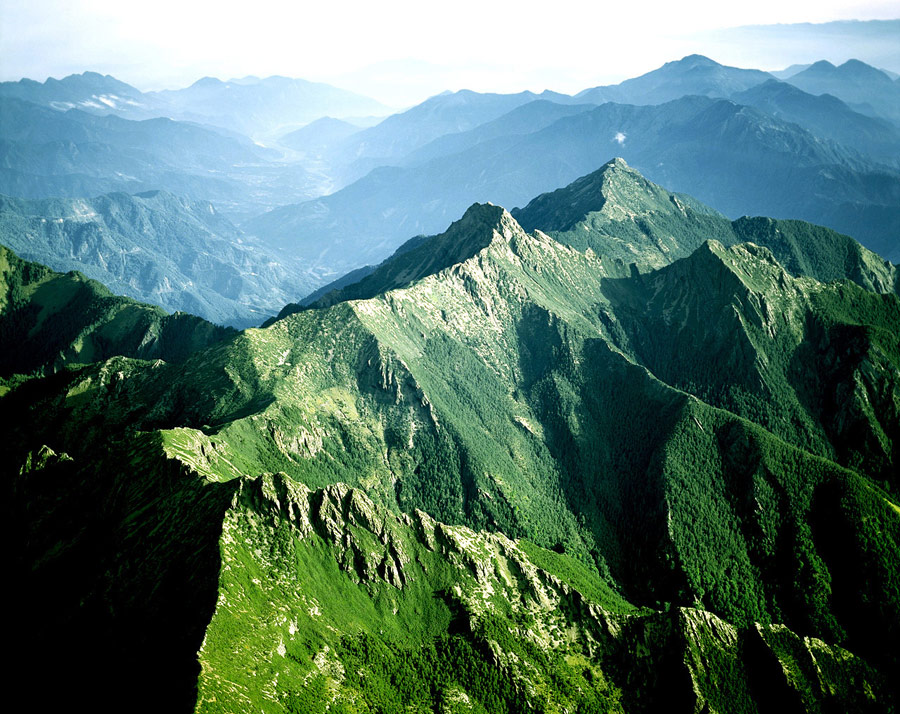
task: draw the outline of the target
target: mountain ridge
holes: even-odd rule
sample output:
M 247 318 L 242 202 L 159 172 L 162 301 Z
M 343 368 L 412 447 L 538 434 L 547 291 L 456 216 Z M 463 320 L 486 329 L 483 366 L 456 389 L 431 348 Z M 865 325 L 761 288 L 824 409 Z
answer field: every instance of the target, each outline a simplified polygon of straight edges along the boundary
M 85 480 L 121 495 L 105 527 L 109 543 L 41 554 L 43 578 L 90 560 L 81 577 L 100 608 L 78 614 L 79 584 L 38 597 L 97 633 L 101 662 L 117 657 L 134 685 L 164 673 L 194 690 L 198 712 L 250 700 L 266 711 L 314 710 L 328 702 L 394 702 L 399 697 L 461 697 L 481 704 L 491 691 L 509 707 L 593 702 L 613 710 L 649 711 L 676 698 L 688 707 L 735 700 L 752 712 L 771 703 L 759 683 L 776 681 L 798 706 L 890 709 L 894 695 L 886 676 L 897 658 L 884 644 L 896 629 L 897 601 L 850 611 L 854 593 L 882 593 L 893 572 L 889 553 L 900 540 L 893 464 L 891 394 L 900 394 L 900 356 L 888 337 L 900 320 L 900 297 L 869 292 L 855 284 L 789 277 L 766 248 L 705 243 L 688 257 L 649 273 L 607 278 L 601 254 L 571 248 L 537 230 L 529 236 L 503 208 L 480 205 L 469 215 L 477 240 L 467 248 L 465 221 L 448 235 L 463 262 L 427 267 L 384 292 L 290 315 L 154 369 L 124 357 L 62 373 L 55 382 L 31 379 L 0 398 L 0 410 L 42 414 L 42 420 L 18 420 L 3 463 L 31 463 L 28 477 L 70 486 Z M 815 444 L 777 420 L 778 434 L 758 422 L 792 408 L 791 394 L 766 375 L 786 374 L 798 386 L 780 336 L 800 341 L 794 352 L 833 394 L 845 394 L 846 415 L 817 430 Z M 697 309 L 712 311 L 747 336 L 724 345 L 731 364 L 749 367 L 738 374 L 702 370 L 705 345 L 717 325 Z M 154 624 L 135 656 L 102 604 Z M 697 366 L 670 385 L 657 361 L 670 341 L 684 347 L 682 359 Z M 62 498 L 51 508 L 29 542 L 54 547 L 48 529 L 82 501 Z M 168 511 L 192 515 L 191 545 L 161 524 Z M 145 669 L 135 666 L 173 642 L 173 623 L 180 623 L 179 655 Z M 178 595 L 186 571 L 191 577 L 202 620 L 188 615 Z M 849 555 L 836 551 L 820 524 L 836 523 Z M 155 579 L 161 584 L 147 600 L 129 587 Z M 761 417 L 754 401 L 733 396 L 772 393 Z M 665 320 L 679 304 L 688 306 L 689 322 Z M 178 484 L 159 505 L 153 483 Z M 487 673 L 499 668 L 515 685 L 505 689 Z M 808 672 L 813 660 L 823 664 L 827 686 Z M 101 587 L 107 569 L 120 573 L 113 590 Z M 54 629 L 52 621 L 32 639 L 39 648 Z M 685 271 L 708 275 L 704 283 L 677 279 Z M 720 394 L 708 375 L 719 374 L 730 387 Z M 40 496 L 22 485 L 23 508 Z M 124 532 L 156 534 L 150 539 L 115 537 Z M 122 468 L 138 468 L 145 480 L 129 478 Z M 199 673 L 186 665 L 199 650 Z M 632 175 L 616 162 L 607 171 Z

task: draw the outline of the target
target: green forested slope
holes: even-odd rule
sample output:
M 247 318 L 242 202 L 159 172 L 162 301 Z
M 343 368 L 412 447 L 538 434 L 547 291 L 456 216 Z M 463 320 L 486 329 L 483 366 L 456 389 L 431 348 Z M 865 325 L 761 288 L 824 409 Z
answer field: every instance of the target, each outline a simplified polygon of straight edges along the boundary
M 582 250 L 590 248 L 603 257 L 605 269 L 611 277 L 628 276 L 632 262 L 640 273 L 661 267 L 688 255 L 705 241 L 715 239 L 727 245 L 749 241 L 768 248 L 791 275 L 805 275 L 824 282 L 847 279 L 876 292 L 899 292 L 900 274 L 897 268 L 850 237 L 827 228 L 796 220 L 779 220 L 762 217 L 743 217 L 733 222 L 689 196 L 671 193 L 646 179 L 622 160 L 617 158 L 565 187 L 537 196 L 523 208 L 514 210 L 513 215 L 526 230 L 540 229 L 562 242 Z
M 23 260 L 0 245 L 0 342 L 4 346 L 0 356 L 0 379 L 6 380 L 13 376 L 56 372 L 68 364 L 99 362 L 118 354 L 149 360 L 183 361 L 190 353 L 236 334 L 234 330 L 214 325 L 200 318 L 183 313 L 169 315 L 159 308 L 114 295 L 102 285 L 76 272 L 59 274 L 41 265 Z
M 0 399 L 10 438 L 2 446 L 10 500 L 27 537 L 13 564 L 22 575 L 28 656 L 87 631 L 96 633 L 89 654 L 64 672 L 75 682 L 93 682 L 107 665 L 158 707 L 204 711 L 660 711 L 892 711 L 900 608 L 900 486 L 896 479 L 900 377 L 900 297 L 851 282 L 792 276 L 771 250 L 751 243 L 691 242 L 710 213 L 661 197 L 672 208 L 650 229 L 666 232 L 680 214 L 694 223 L 666 243 L 632 233 L 638 270 L 611 271 L 600 239 L 583 252 L 538 231 L 528 235 L 503 208 L 476 205 L 446 234 L 422 243 L 328 302 L 221 341 L 179 363 L 151 364 L 122 356 L 20 385 Z M 605 205 L 627 222 L 649 209 L 624 189 Z M 821 261 L 796 242 L 784 254 L 818 271 Z M 123 696 L 114 686 L 103 706 Z

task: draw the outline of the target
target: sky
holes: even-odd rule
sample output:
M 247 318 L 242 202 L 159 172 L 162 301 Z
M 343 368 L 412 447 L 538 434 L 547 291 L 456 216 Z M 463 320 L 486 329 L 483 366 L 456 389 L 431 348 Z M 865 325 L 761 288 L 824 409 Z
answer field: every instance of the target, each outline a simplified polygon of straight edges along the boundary
M 818 23 L 849 19 L 891 19 L 900 17 L 898 0 L 761 0 L 734 4 L 713 0 L 685 0 L 662 2 L 586 2 L 582 0 L 554 0 L 534 9 L 519 0 L 460 0 L 438 3 L 413 0 L 288 2 L 272 0 L 0 0 L 0 79 L 60 77 L 89 69 L 112 75 L 143 90 L 184 87 L 202 76 L 230 77 L 282 75 L 327 82 L 366 94 L 397 107 L 443 90 L 467 88 L 483 91 L 553 90 L 568 92 L 618 81 L 653 69 L 668 61 L 697 51 L 721 62 L 770 69 L 823 58 L 839 62 L 847 43 L 815 41 L 798 49 L 782 42 L 737 41 L 728 28 L 786 23 Z M 878 57 L 900 72 L 900 50 L 880 49 Z

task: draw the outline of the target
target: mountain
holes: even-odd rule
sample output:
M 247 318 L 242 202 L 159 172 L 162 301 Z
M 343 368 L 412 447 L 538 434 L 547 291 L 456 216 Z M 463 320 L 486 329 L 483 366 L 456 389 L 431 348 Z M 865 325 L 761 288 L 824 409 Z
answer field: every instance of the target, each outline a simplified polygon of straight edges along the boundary
M 0 246 L 0 341 L 4 346 L 0 364 L 0 392 L 6 392 L 23 375 L 55 373 L 70 365 L 104 361 L 118 355 L 146 360 L 184 361 L 190 353 L 235 335 L 234 330 L 213 325 L 200 318 L 182 313 L 169 315 L 158 308 L 116 296 L 99 283 L 74 271 L 64 274 L 54 272 L 42 265 L 23 260 L 5 247 Z
M 729 246 L 749 241 L 769 249 L 793 276 L 810 276 L 825 283 L 847 278 L 868 290 L 879 293 L 900 292 L 900 272 L 894 265 L 867 249 L 852 238 L 823 227 L 799 221 L 744 217 L 734 222 L 687 195 L 669 193 L 617 158 L 566 187 L 535 197 L 525 208 L 512 210 L 512 215 L 527 231 L 540 230 L 560 242 L 581 251 L 590 250 L 603 257 L 602 274 L 609 277 L 626 277 L 656 269 L 687 256 L 711 238 Z M 470 250 L 471 241 L 485 240 L 469 232 L 480 212 L 499 209 L 473 206 L 441 236 L 412 238 L 381 264 L 358 269 L 319 289 L 298 303 L 286 305 L 278 315 L 279 319 L 311 306 L 320 307 L 354 299 L 368 299 L 384 291 L 401 288 L 435 271 L 435 266 L 445 267 L 461 260 L 460 251 Z
M 57 110 L 77 109 L 99 115 L 115 115 L 129 119 L 167 118 L 210 125 L 255 137 L 274 136 L 326 116 L 347 117 L 385 114 L 388 109 L 375 100 L 326 84 L 275 76 L 266 78 L 248 77 L 226 81 L 206 76 L 184 89 L 143 92 L 111 76 L 89 71 L 60 79 L 50 78 L 41 83 L 29 79 L 0 83 L 0 97 L 19 99 Z
M 809 68 L 812 64 L 793 64 L 783 70 L 773 71 L 768 72 L 777 79 L 785 80 L 790 77 L 799 73 L 800 72 Z
M 43 84 L 27 78 L 14 82 L 0 82 L 0 97 L 22 100 L 61 111 L 76 109 L 90 113 L 105 115 L 109 114 L 134 119 L 145 119 L 159 116 L 160 107 L 138 89 L 109 75 L 104 75 L 94 72 L 86 72 L 67 76 L 61 79 L 48 78 Z
M 744 217 L 731 221 L 687 195 L 669 193 L 617 158 L 590 174 L 561 189 L 538 196 L 521 209 L 513 209 L 512 216 L 528 231 L 540 229 L 562 243 L 583 251 L 589 249 L 603 257 L 603 272 L 610 277 L 625 277 L 663 267 L 689 255 L 711 238 L 729 246 L 749 242 L 768 248 L 783 267 L 794 276 L 809 276 L 826 283 L 848 278 L 867 290 L 879 293 L 900 292 L 900 272 L 896 267 L 849 237 L 826 228 L 799 221 Z
M 467 131 L 498 118 L 517 107 L 543 97 L 563 97 L 549 91 L 540 96 L 530 92 L 514 94 L 479 93 L 467 90 L 452 93 L 446 92 L 435 96 L 403 112 L 389 116 L 377 125 L 356 134 L 336 146 L 329 154 L 330 162 L 343 167 L 345 179 L 355 180 L 375 167 L 394 164 L 411 152 L 441 137 Z
M 483 123 L 469 130 L 445 134 L 408 153 L 397 163 L 402 166 L 416 166 L 433 159 L 462 152 L 494 139 L 513 136 L 524 136 L 543 129 L 562 118 L 575 115 L 593 109 L 593 105 L 583 104 L 560 103 L 544 99 L 535 99 L 519 106 L 497 118 Z
M 77 109 L 62 112 L 15 99 L 0 99 L 0 193 L 25 198 L 90 197 L 115 191 L 134 193 L 159 189 L 198 200 L 214 201 L 219 209 L 233 216 L 248 212 L 255 213 L 282 202 L 315 196 L 321 178 L 307 166 L 281 163 L 279 153 L 259 146 L 242 136 L 191 123 L 162 118 L 134 121 L 115 116 L 97 116 Z
M 809 93 L 817 95 L 830 94 L 842 100 L 855 110 L 865 114 L 890 120 L 896 123 L 900 122 L 900 89 L 885 73 L 858 60 L 849 60 L 840 66 L 836 66 L 824 60 L 815 63 L 805 70 L 789 77 L 786 81 Z
M 900 174 L 838 144 L 817 138 L 798 126 L 728 100 L 688 97 L 660 106 L 605 105 L 560 118 L 531 133 L 505 135 L 463 143 L 468 148 L 408 166 L 379 168 L 335 193 L 303 203 L 280 207 L 242 224 L 243 230 L 302 258 L 311 265 L 344 272 L 379 262 L 412 235 L 435 233 L 474 201 L 516 206 L 593 171 L 614 156 L 621 156 L 652 180 L 695 197 L 731 217 L 761 215 L 808 220 L 854 236 L 872 250 L 892 260 L 900 260 L 896 239 L 900 226 Z
M 24 544 L 14 550 L 16 681 L 43 678 L 30 663 L 50 646 L 81 647 L 46 697 L 120 707 L 127 692 L 142 692 L 137 706 L 159 710 L 305 712 L 332 710 L 619 711 L 891 711 L 896 704 L 898 596 L 900 399 L 900 297 L 841 279 L 825 283 L 798 271 L 820 266 L 800 226 L 784 238 L 798 274 L 789 273 L 766 246 L 705 241 L 692 250 L 683 235 L 656 244 L 680 214 L 689 228 L 725 220 L 694 202 L 656 190 L 617 161 L 586 183 L 602 191 L 590 201 L 586 184 L 530 208 L 575 230 L 582 210 L 602 228 L 647 217 L 647 233 L 627 241 L 660 267 L 610 275 L 605 252 L 573 249 L 538 229 L 529 234 L 500 206 L 475 205 L 445 233 L 417 242 L 340 295 L 192 354 L 185 362 L 153 364 L 121 357 L 19 384 L 0 399 L 8 436 L 0 445 L 12 525 Z M 657 259 L 677 247 L 686 257 Z
M 898 168 L 900 164 L 900 129 L 889 121 L 872 117 L 853 111 L 842 101 L 828 94 L 816 95 L 809 94 L 786 82 L 771 80 L 744 91 L 730 97 L 739 104 L 750 106 L 782 120 L 797 123 L 817 136 L 832 140 L 866 154 L 874 161 Z
M 278 76 L 264 78 L 248 77 L 224 81 L 211 77 L 204 77 L 187 88 L 146 93 L 149 97 L 163 105 L 168 116 L 224 127 L 257 138 L 282 135 L 287 131 L 326 116 L 338 118 L 387 114 L 386 107 L 373 99 L 326 84 Z
M 725 98 L 771 79 L 771 75 L 763 71 L 742 69 L 722 65 L 704 56 L 695 54 L 665 64 L 661 67 L 638 77 L 624 81 L 617 85 L 598 87 L 585 90 L 575 95 L 574 100 L 578 102 L 599 104 L 607 102 L 630 104 L 661 104 L 691 95 Z
M 345 121 L 329 117 L 322 117 L 301 128 L 288 133 L 281 137 L 279 144 L 301 152 L 320 153 L 336 143 L 343 141 L 360 131 L 360 127 Z
M 14 199 L 0 196 L 0 242 L 27 259 L 41 262 L 57 270 L 78 270 L 120 293 L 176 311 L 191 312 L 214 322 L 241 327 L 256 326 L 290 300 L 299 297 L 321 283 L 321 277 L 310 273 L 295 261 L 250 242 L 208 202 L 196 202 L 156 191 L 133 195 L 114 193 L 88 199 Z

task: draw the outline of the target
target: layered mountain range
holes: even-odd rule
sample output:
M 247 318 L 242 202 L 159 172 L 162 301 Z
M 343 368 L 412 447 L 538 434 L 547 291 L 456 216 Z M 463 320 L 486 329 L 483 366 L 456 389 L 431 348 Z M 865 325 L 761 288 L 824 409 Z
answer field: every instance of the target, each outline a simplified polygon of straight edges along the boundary
M 592 88 L 571 96 L 551 91 L 510 94 L 443 93 L 381 121 L 365 116 L 387 112 L 374 101 L 333 87 L 287 78 L 203 79 L 184 89 L 145 93 L 114 78 L 89 72 L 39 83 L 28 80 L 0 83 L 0 193 L 17 198 L 92 198 L 105 193 L 161 190 L 192 201 L 211 201 L 221 213 L 264 245 L 289 252 L 314 278 L 308 289 L 320 287 L 338 275 L 383 260 L 413 235 L 437 233 L 475 201 L 514 207 L 590 172 L 614 156 L 622 156 L 651 179 L 696 197 L 733 219 L 749 214 L 807 220 L 854 236 L 869 248 L 896 262 L 900 224 L 900 127 L 893 107 L 900 99 L 900 86 L 883 72 L 855 60 L 836 67 L 822 61 L 778 79 L 768 73 L 725 66 L 703 56 L 691 55 L 618 85 Z
M 900 261 L 897 237 L 900 232 L 900 128 L 888 118 L 864 115 L 832 95 L 814 95 L 763 73 L 730 68 L 694 55 L 612 88 L 597 88 L 572 97 L 521 94 L 502 97 L 465 92 L 439 96 L 367 130 L 350 134 L 316 155 L 354 182 L 328 195 L 273 210 L 244 223 L 243 229 L 309 260 L 350 270 L 381 259 L 415 233 L 433 234 L 475 200 L 520 207 L 536 194 L 567 184 L 618 154 L 653 180 L 692 195 L 732 218 L 757 215 L 808 220 L 853 235 L 875 252 Z
M 227 335 L 198 320 L 187 327 L 194 351 L 171 356 L 135 348 L 124 331 L 107 330 L 102 354 L 55 345 L 62 358 L 25 354 L 4 374 L 2 462 L 19 546 L 13 554 L 18 682 L 46 681 L 33 663 L 48 652 L 75 653 L 55 675 L 46 702 L 204 712 L 537 711 L 893 711 L 897 703 L 900 542 L 900 302 L 897 267 L 835 231 L 795 221 L 726 218 L 689 196 L 667 192 L 618 160 L 511 213 L 495 204 L 473 204 L 444 233 L 412 241 L 376 267 L 344 280 L 311 305 L 290 307 L 265 327 Z M 47 310 L 66 317 L 74 346 L 98 320 L 54 284 L 85 283 L 5 254 L 2 329 L 41 341 L 60 334 Z

